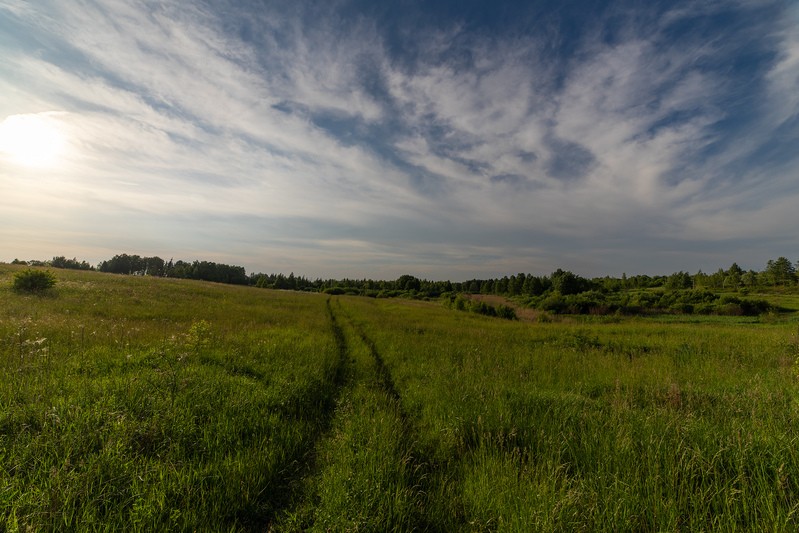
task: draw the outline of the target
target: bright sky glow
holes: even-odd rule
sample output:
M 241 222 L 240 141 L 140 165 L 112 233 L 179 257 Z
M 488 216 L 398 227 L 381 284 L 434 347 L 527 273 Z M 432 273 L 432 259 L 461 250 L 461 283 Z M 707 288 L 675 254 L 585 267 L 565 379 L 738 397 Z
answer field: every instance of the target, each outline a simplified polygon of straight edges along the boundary
M 65 146 L 64 136 L 46 115 L 13 115 L 0 122 L 0 153 L 9 160 L 22 166 L 37 167 L 51 167 L 57 164 Z
M 307 276 L 394 278 L 406 273 L 428 278 L 457 280 L 525 272 L 546 274 L 561 266 L 583 275 L 711 270 L 734 262 L 761 270 L 769 257 L 799 258 L 799 10 L 792 0 L 658 1 L 374 1 L 122 0 L 111 2 L 0 0 L 0 260 L 74 256 L 94 263 L 121 252 L 187 259 L 207 259 L 245 266 L 248 271 L 293 272 Z

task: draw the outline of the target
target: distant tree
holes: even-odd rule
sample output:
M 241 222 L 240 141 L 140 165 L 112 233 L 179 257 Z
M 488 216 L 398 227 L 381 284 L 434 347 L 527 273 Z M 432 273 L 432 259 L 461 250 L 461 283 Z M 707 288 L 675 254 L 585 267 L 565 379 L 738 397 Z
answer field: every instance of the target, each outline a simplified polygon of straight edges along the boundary
M 286 276 L 281 273 L 276 276 L 274 281 L 271 286 L 276 289 L 282 290 L 286 290 L 290 288 L 290 286 L 286 277 Z
M 144 262 L 141 257 L 137 255 L 119 254 L 107 261 L 103 261 L 99 267 L 100 272 L 105 272 L 123 274 L 132 274 L 144 271 L 146 267 Z
M 766 274 L 772 285 L 786 286 L 791 284 L 794 282 L 796 275 L 796 270 L 793 264 L 785 257 L 780 257 L 777 259 L 768 261 L 766 269 Z
M 601 286 L 604 291 L 611 292 L 616 292 L 620 291 L 623 287 L 623 283 L 621 279 L 615 278 L 608 276 L 606 276 L 603 278 L 595 280 L 597 285 Z
M 396 286 L 398 290 L 407 291 L 416 291 L 420 290 L 421 284 L 419 279 L 411 275 L 406 274 L 399 277 L 396 282 Z
M 480 294 L 496 294 L 500 291 L 497 290 L 498 281 L 492 280 L 494 279 L 490 279 L 482 282 L 480 286 Z
M 166 274 L 166 262 L 161 258 L 157 256 L 153 257 L 147 257 L 143 258 L 144 268 L 144 272 L 146 275 L 162 277 Z
M 737 264 L 738 263 L 733 263 L 730 267 L 725 274 L 724 284 L 725 288 L 736 289 L 736 290 L 740 287 L 742 282 L 741 280 L 744 272 Z
M 494 294 L 506 294 L 508 291 L 509 278 L 506 276 L 502 278 L 495 281 L 494 288 Z
M 524 283 L 526 279 L 526 275 L 523 273 L 519 273 L 519 274 L 511 276 L 508 281 L 507 292 L 508 296 L 514 296 L 522 294 L 523 288 Z
M 667 279 L 665 284 L 665 288 L 672 290 L 677 290 L 688 289 L 693 286 L 693 280 L 691 276 L 686 272 L 681 271 L 676 273 L 671 274 Z
M 585 279 L 569 271 L 558 269 L 550 276 L 552 283 L 552 288 L 556 291 L 563 295 L 577 294 L 591 289 L 589 280 Z
M 189 278 L 191 270 L 191 264 L 181 260 L 177 260 L 167 270 L 166 274 L 168 277 L 181 278 Z
M 522 288 L 522 294 L 529 296 L 539 296 L 545 293 L 551 284 L 550 279 L 531 275 L 526 278 Z
M 742 274 L 741 279 L 741 284 L 745 287 L 749 288 L 753 288 L 757 286 L 758 278 L 757 273 L 753 270 L 750 269 Z
M 710 285 L 713 289 L 718 290 L 723 288 L 726 275 L 723 269 L 719 268 L 715 273 L 709 276 Z
M 692 288 L 697 289 L 707 287 L 709 284 L 709 280 L 707 275 L 701 269 L 696 272 L 692 277 Z

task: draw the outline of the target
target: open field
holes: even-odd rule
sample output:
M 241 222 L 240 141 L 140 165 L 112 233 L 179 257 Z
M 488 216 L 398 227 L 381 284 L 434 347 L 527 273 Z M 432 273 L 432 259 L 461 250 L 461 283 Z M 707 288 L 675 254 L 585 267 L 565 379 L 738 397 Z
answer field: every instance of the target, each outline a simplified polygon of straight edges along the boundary
M 418 531 L 603 531 L 796 530 L 799 526 L 799 393 L 796 360 L 799 355 L 799 331 L 795 314 L 761 317 L 566 318 L 549 323 L 510 321 L 450 310 L 435 303 L 296 293 L 188 281 L 58 270 L 56 290 L 41 296 L 21 295 L 9 289 L 16 266 L 0 266 L 0 531 L 139 530 Z

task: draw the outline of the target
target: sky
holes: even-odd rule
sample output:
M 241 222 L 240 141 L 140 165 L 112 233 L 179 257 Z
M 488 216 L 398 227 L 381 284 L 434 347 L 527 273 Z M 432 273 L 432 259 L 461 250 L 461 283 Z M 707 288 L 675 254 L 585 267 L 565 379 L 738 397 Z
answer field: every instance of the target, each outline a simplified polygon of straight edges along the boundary
M 121 253 L 243 265 L 248 272 L 291 273 L 313 277 L 394 279 L 402 274 L 453 281 L 525 273 L 547 274 L 560 267 L 585 276 L 711 271 L 734 263 L 758 270 L 778 256 L 799 260 L 799 3 L 792 0 L 598 1 L 284 0 L 0 0 L 0 261 L 68 256 L 95 263 Z

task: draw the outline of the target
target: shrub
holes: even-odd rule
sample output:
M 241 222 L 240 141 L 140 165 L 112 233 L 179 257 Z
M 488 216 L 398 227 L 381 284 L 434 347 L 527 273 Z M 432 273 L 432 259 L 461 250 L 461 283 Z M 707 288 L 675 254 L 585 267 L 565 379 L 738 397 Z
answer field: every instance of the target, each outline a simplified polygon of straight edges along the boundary
M 498 317 L 509 320 L 517 320 L 517 316 L 515 311 L 512 307 L 500 304 L 496 309 L 496 313 Z
M 566 312 L 567 304 L 561 295 L 557 293 L 553 293 L 541 302 L 540 301 L 539 308 L 542 310 L 551 312 L 556 314 L 560 314 Z
M 480 301 L 472 304 L 471 310 L 475 313 L 487 316 L 495 317 L 497 314 L 496 310 L 494 307 L 487 304 L 484 302 Z
M 43 292 L 53 287 L 56 283 L 56 278 L 51 272 L 31 269 L 27 269 L 16 274 L 13 281 L 13 289 L 20 292 Z
M 766 300 L 757 300 L 741 299 L 740 305 L 745 315 L 754 316 L 773 311 L 774 307 Z
M 328 287 L 330 288 L 325 288 L 323 291 L 324 294 L 333 295 L 341 295 L 345 294 L 345 290 L 343 288 L 339 287 Z

